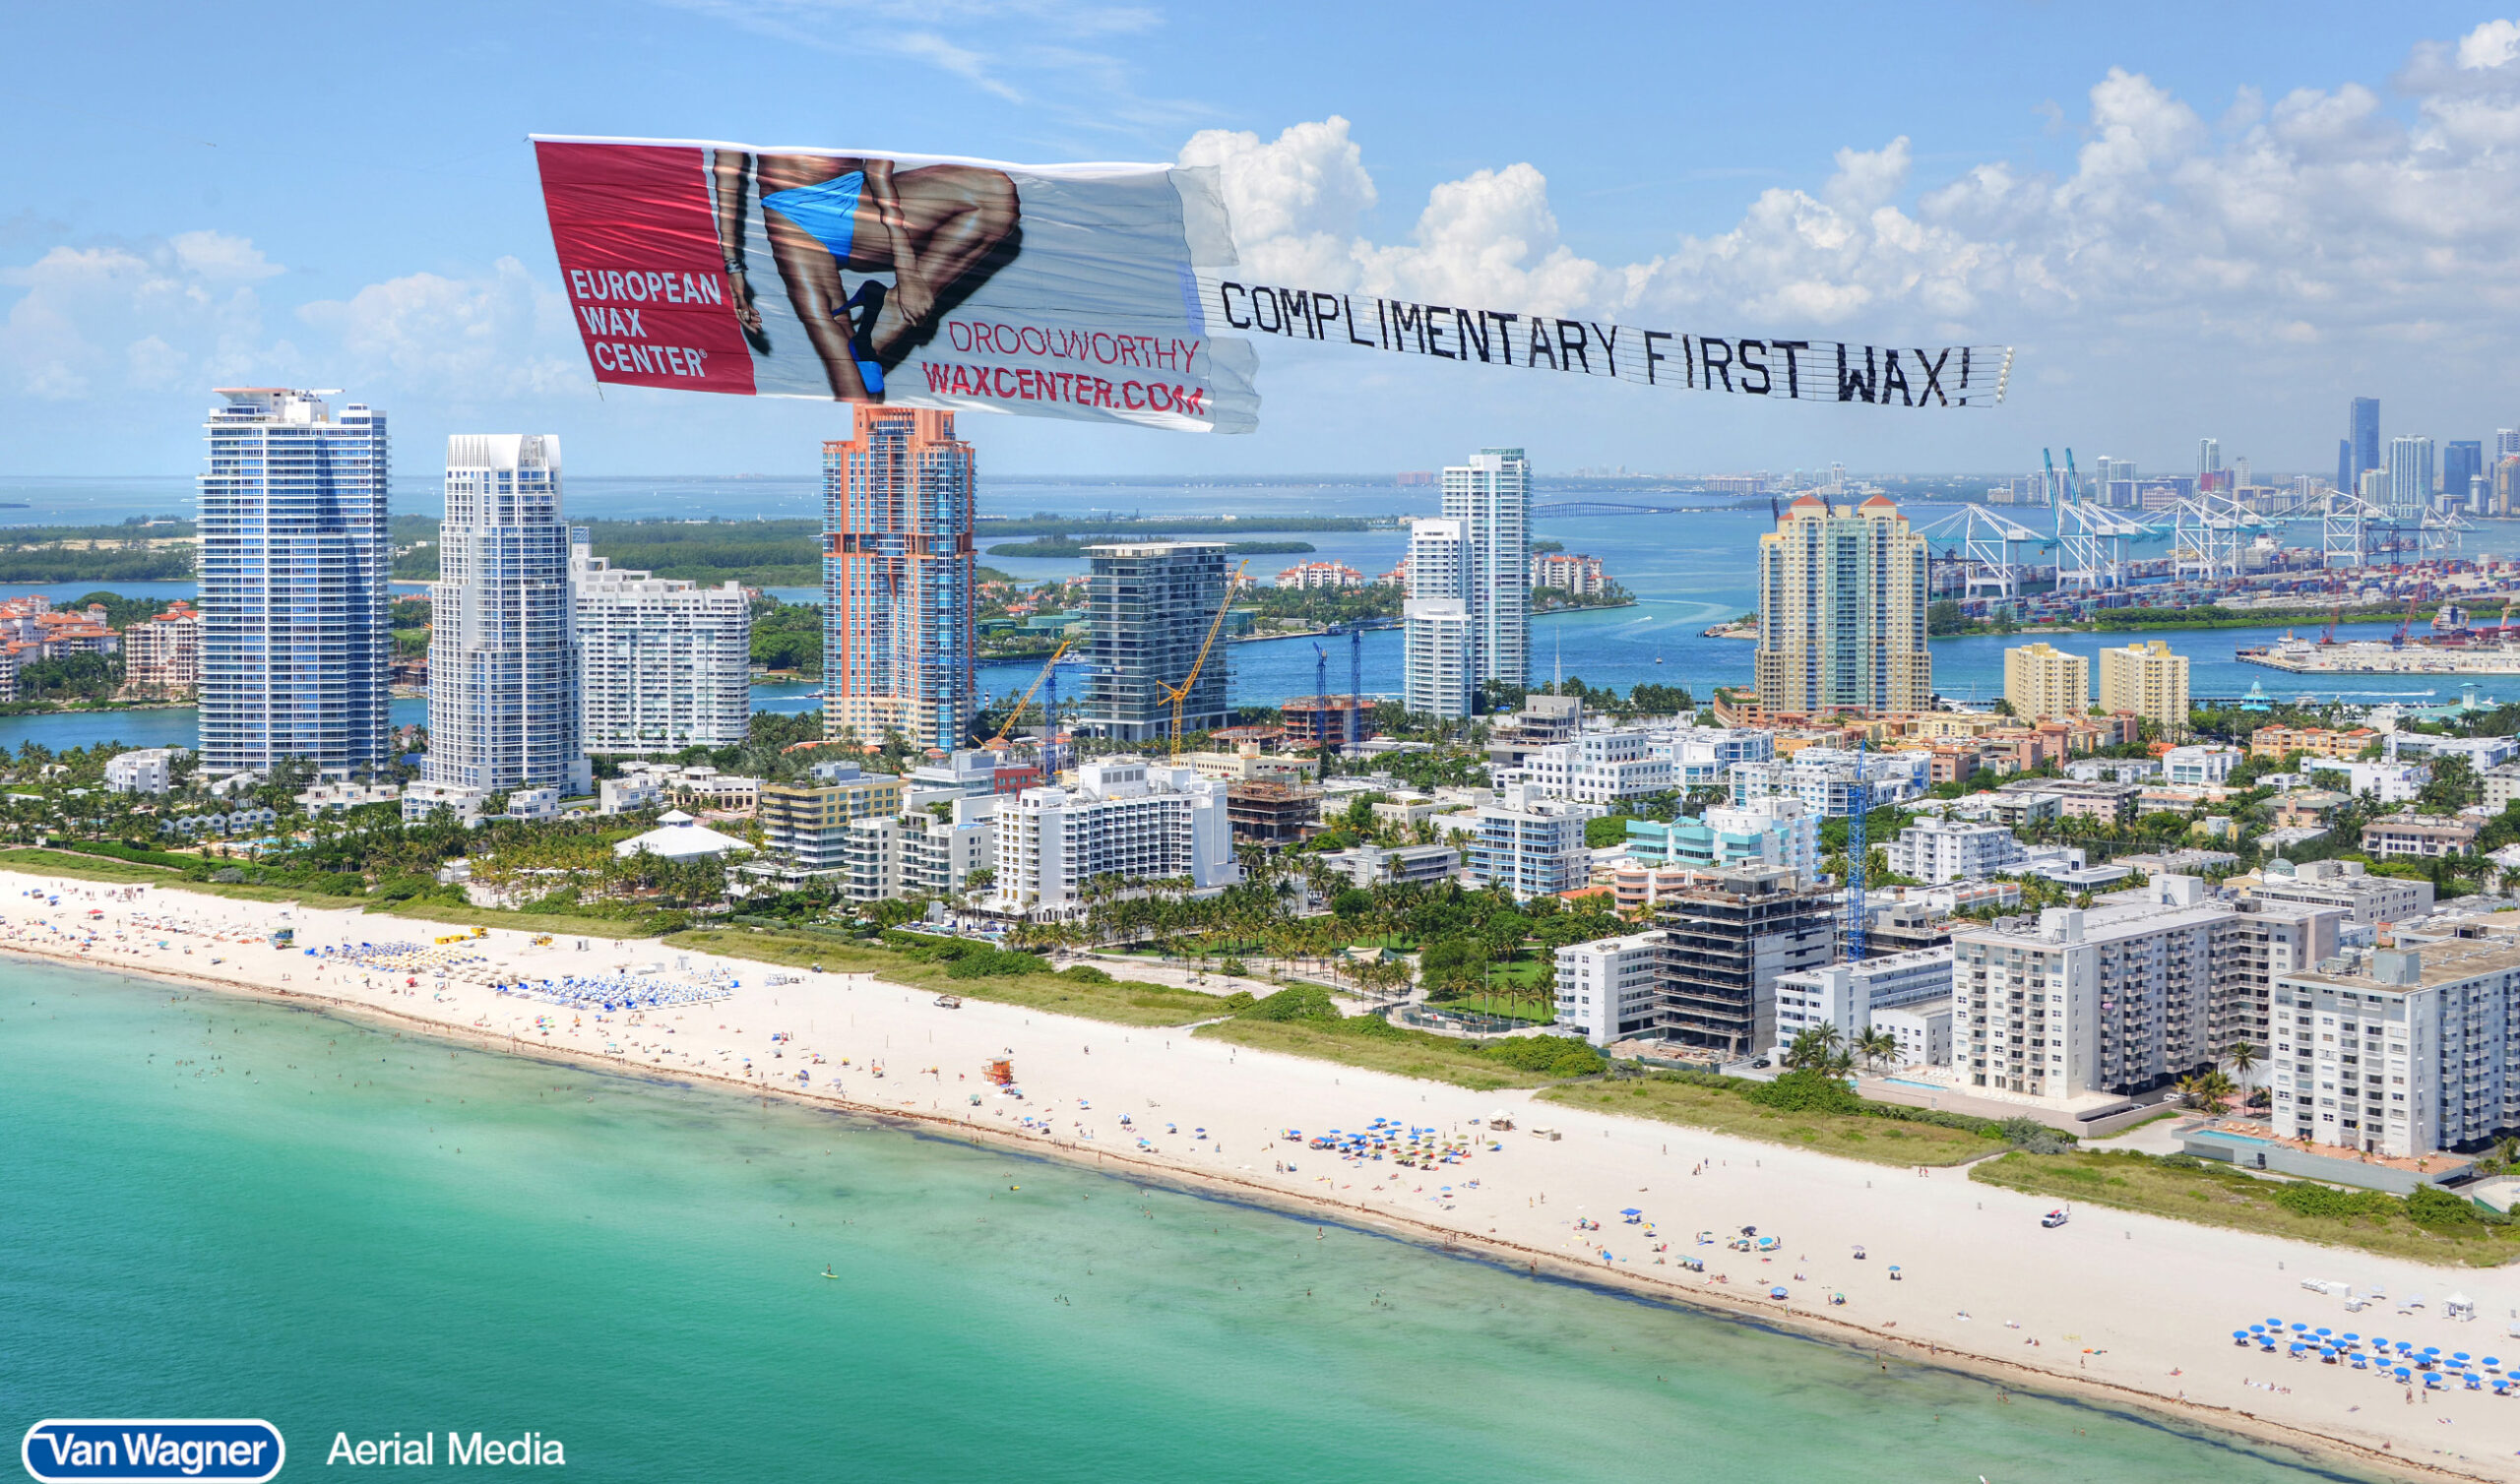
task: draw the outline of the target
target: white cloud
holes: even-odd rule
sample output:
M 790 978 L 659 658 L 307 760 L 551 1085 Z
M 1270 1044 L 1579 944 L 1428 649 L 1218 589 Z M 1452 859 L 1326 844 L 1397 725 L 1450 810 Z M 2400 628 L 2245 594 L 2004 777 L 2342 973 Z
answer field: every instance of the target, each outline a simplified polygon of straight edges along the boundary
M 126 387 L 150 390 L 190 366 L 208 381 L 240 374 L 284 347 L 262 348 L 262 309 L 252 283 L 280 272 L 247 239 L 196 230 L 169 239 L 84 247 L 56 246 L 25 267 L 0 269 L 0 287 L 24 290 L 0 322 L 0 388 L 48 401 L 74 399 Z
M 462 405 L 502 399 L 585 391 L 588 383 L 563 297 L 513 258 L 502 258 L 477 278 L 417 274 L 370 284 L 346 299 L 306 303 L 294 313 L 307 332 L 294 339 L 269 337 L 256 285 L 285 272 L 245 238 L 201 229 L 140 244 L 52 248 L 30 265 L 0 269 L 0 291 L 23 290 L 0 318 L 0 392 L 50 402 L 133 394 L 202 393 L 217 385 L 270 383 L 356 386 L 377 400 L 399 396 Z
M 2480 25 L 2456 45 L 2456 62 L 2460 68 L 2470 70 L 2497 68 L 2520 54 L 2520 23 L 2508 20 L 2492 20 Z
M 1181 158 L 1220 166 L 1242 256 L 1254 278 L 1383 291 L 1446 303 L 1615 316 L 1658 327 L 2020 342 L 2070 362 L 2094 352 L 2164 356 L 2210 343 L 2230 353 L 2319 345 L 2325 355 L 2426 344 L 2427 353 L 2498 370 L 2520 313 L 2520 23 L 2494 21 L 2455 42 L 2419 44 L 2394 80 L 2395 101 L 2360 82 L 2297 91 L 2270 105 L 2244 89 L 2210 126 L 2197 108 L 2145 76 L 2112 67 L 2087 90 L 2071 167 L 2048 173 L 1998 158 L 1919 183 L 1908 138 L 1841 149 L 1817 190 L 1770 188 L 1725 229 L 1680 233 L 1659 257 L 1620 265 L 1587 260 L 1562 243 L 1543 173 L 1531 163 L 1505 164 L 1433 187 L 1407 242 L 1376 242 L 1359 225 L 1380 195 L 1345 118 L 1295 125 L 1272 140 L 1215 130 L 1192 138 Z
M 1379 245 L 1355 233 L 1362 217 L 1380 199 L 1346 118 L 1335 115 L 1321 122 L 1292 125 L 1267 144 L 1254 132 L 1203 131 L 1184 145 L 1179 162 L 1218 169 L 1245 271 L 1258 279 L 1347 287 L 1453 303 L 1514 305 L 1550 311 L 1579 307 L 1601 294 L 1605 270 L 1578 258 L 1562 244 L 1543 174 L 1528 162 L 1480 172 L 1434 188 L 1408 245 Z
M 458 279 L 424 272 L 367 285 L 346 300 L 318 301 L 300 307 L 299 319 L 327 336 L 338 348 L 340 379 L 462 404 L 586 389 L 589 375 L 576 348 L 565 299 L 556 287 L 538 282 L 518 259 L 503 256 L 484 278 Z

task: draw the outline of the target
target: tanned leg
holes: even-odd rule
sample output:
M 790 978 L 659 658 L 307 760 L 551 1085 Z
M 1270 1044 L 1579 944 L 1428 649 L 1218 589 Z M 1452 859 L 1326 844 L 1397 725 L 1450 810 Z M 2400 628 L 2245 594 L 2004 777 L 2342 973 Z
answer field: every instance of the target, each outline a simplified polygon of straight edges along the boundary
M 891 184 L 916 260 L 918 276 L 932 298 L 924 319 L 912 323 L 898 309 L 899 294 L 887 298 L 866 338 L 872 356 L 889 371 L 929 339 L 947 315 L 1017 255 L 1021 245 L 1020 204 L 1013 183 L 1004 173 L 972 166 L 928 166 L 895 173 Z
M 835 399 L 853 402 L 871 401 L 852 350 L 849 325 L 834 314 L 841 312 L 845 296 L 840 268 L 826 246 L 773 209 L 763 214 L 777 265 L 789 298 L 823 365 Z

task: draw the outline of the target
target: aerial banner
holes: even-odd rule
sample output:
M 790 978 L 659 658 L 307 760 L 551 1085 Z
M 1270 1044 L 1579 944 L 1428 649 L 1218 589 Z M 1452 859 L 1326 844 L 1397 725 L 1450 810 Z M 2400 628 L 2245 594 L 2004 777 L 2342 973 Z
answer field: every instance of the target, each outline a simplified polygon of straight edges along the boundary
M 1914 408 L 1993 407 L 2009 387 L 2010 347 L 1895 345 L 1639 328 L 1524 307 L 1471 307 L 1254 281 L 1241 273 L 1215 170 L 1155 164 L 1022 165 L 961 158 L 723 144 L 536 136 L 537 162 L 565 288 L 598 382 L 739 395 L 804 397 L 1124 423 L 1188 431 L 1250 432 L 1258 423 L 1253 336 L 1763 400 Z
M 1140 164 L 1017 165 L 958 158 L 737 146 L 730 144 L 536 137 L 537 163 L 566 290 L 598 381 L 737 395 L 806 397 L 966 410 L 981 409 L 1199 431 L 1247 432 L 1257 424 L 1253 351 L 1246 340 L 1210 337 L 1195 268 L 1229 271 L 1236 260 L 1214 171 Z
M 1203 273 L 1202 297 L 1211 322 L 1238 331 L 1449 360 L 1515 366 L 1680 390 L 1708 391 L 1781 401 L 1850 402 L 1908 407 L 1992 407 L 2008 389 L 2011 346 L 1907 346 L 1639 329 L 1583 318 L 1451 306 L 1376 296 L 1253 283 Z

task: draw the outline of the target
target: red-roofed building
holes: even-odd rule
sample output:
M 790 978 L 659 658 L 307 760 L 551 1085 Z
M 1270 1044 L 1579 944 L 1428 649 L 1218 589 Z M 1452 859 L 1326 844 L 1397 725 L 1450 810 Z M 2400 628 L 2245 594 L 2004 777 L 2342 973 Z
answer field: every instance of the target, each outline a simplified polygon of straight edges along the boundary
M 133 625 L 122 635 L 126 645 L 126 688 L 134 693 L 166 699 L 197 693 L 200 677 L 201 615 L 183 600 L 175 600 L 166 611 L 146 622 Z

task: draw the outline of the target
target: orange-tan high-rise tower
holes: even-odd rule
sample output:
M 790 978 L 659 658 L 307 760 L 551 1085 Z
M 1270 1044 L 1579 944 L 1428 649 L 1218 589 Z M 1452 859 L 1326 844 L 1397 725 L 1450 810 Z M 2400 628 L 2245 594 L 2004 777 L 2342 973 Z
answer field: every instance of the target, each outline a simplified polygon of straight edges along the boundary
M 918 746 L 952 750 L 968 746 L 976 690 L 974 512 L 976 472 L 973 445 L 956 439 L 951 412 L 857 404 L 854 439 L 825 443 L 824 682 L 826 735 L 875 743 L 894 731 Z

